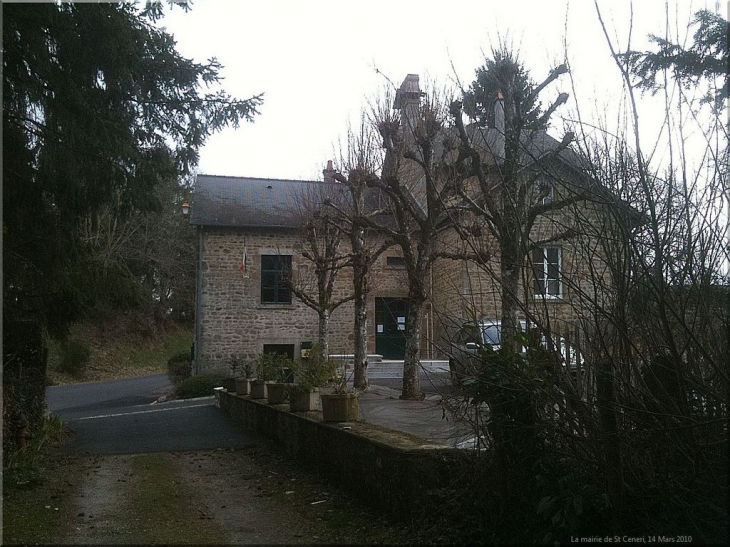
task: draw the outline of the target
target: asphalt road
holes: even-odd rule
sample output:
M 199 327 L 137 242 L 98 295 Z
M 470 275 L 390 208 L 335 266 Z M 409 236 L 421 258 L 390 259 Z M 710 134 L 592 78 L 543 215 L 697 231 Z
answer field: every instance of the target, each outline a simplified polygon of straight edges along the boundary
M 151 376 L 64 386 L 48 387 L 46 400 L 49 410 L 60 416 L 74 432 L 74 439 L 64 447 L 67 453 L 124 454 L 169 451 L 179 451 L 245 447 L 259 442 L 259 438 L 238 427 L 216 408 L 213 397 L 153 404 L 160 396 L 168 391 L 170 385 L 166 375 Z
M 165 374 L 64 386 L 54 386 L 47 389 L 46 399 L 49 410 L 61 417 L 74 432 L 74 439 L 64 447 L 67 453 L 118 454 L 234 448 L 249 446 L 259 441 L 257 437 L 236 426 L 217 408 L 213 397 L 156 403 L 159 397 L 169 392 L 171 385 Z M 384 363 L 370 366 L 369 375 L 371 383 L 398 390 L 402 389 L 402 363 Z M 449 389 L 445 374 L 423 369 L 421 373 L 421 389 L 428 393 L 442 392 Z

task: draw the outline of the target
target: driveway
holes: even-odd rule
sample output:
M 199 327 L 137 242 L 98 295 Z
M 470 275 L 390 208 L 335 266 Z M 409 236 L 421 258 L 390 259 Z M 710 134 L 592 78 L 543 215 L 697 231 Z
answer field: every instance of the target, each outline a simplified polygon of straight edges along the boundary
M 155 401 L 171 387 L 165 374 L 126 379 L 47 388 L 47 404 L 49 409 L 64 420 L 74 433 L 73 440 L 64 447 L 65 453 L 126 454 L 172 451 L 202 450 L 221 448 L 243 448 L 261 441 L 258 437 L 236 426 L 216 408 L 213 397 L 155 404 Z

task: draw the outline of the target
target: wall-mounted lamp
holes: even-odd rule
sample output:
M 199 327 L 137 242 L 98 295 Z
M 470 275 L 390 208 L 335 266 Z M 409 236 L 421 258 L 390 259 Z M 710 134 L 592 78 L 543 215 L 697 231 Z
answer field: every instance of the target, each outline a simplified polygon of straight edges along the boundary
M 189 215 L 190 205 L 187 201 L 182 203 L 182 214 L 185 216 Z

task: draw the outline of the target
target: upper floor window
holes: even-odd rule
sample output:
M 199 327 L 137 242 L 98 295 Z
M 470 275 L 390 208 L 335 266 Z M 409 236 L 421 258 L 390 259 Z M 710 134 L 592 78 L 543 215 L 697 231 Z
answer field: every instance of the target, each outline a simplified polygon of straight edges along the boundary
M 550 298 L 558 298 L 562 296 L 562 281 L 561 277 L 562 257 L 562 251 L 561 247 L 541 247 L 533 250 L 532 256 L 533 268 L 533 287 L 535 295 Z
M 291 304 L 292 300 L 291 295 L 291 290 L 289 286 L 289 281 L 291 269 L 291 255 L 261 255 L 261 302 L 264 304 Z
M 551 181 L 545 177 L 541 176 L 536 180 L 536 188 L 535 188 L 537 196 L 540 196 L 538 200 L 538 205 L 548 205 L 554 201 L 554 186 Z

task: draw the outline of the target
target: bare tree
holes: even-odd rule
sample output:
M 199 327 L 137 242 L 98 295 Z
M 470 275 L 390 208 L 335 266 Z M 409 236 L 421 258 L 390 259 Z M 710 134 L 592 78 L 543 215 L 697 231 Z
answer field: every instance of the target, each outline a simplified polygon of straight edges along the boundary
M 371 269 L 380 255 L 392 245 L 391 241 L 375 234 L 368 226 L 367 219 L 373 219 L 382 213 L 367 186 L 366 181 L 379 171 L 381 157 L 376 148 L 372 128 L 363 118 L 357 134 L 350 130 L 348 134 L 347 151 L 341 155 L 341 163 L 344 168 L 342 173 L 336 172 L 332 174 L 333 179 L 343 184 L 350 196 L 342 205 L 329 200 L 326 204 L 334 209 L 339 227 L 349 239 L 351 252 L 350 261 L 353 270 L 354 312 L 354 343 L 353 386 L 357 389 L 365 390 L 369 384 L 367 373 L 368 362 L 367 357 L 368 336 L 367 321 L 367 311 L 368 297 L 371 285 L 370 276 Z
M 409 75 L 398 90 L 392 103 L 389 97 L 375 106 L 372 120 L 382 138 L 384 153 L 383 167 L 380 176 L 371 175 L 366 182 L 371 188 L 379 189 L 385 197 L 388 215 L 385 220 L 363 219 L 369 227 L 379 231 L 401 249 L 404 260 L 408 287 L 409 308 L 406 323 L 406 344 L 401 399 L 422 399 L 419 377 L 422 336 L 421 329 L 425 304 L 430 296 L 429 273 L 432 264 L 440 257 L 438 244 L 440 233 L 448 229 L 451 222 L 449 207 L 455 194 L 454 173 L 446 160 L 451 151 L 441 145 L 447 120 L 444 99 L 436 94 L 425 95 L 420 89 L 418 75 Z M 400 113 L 393 113 L 391 103 Z
M 344 193 L 338 185 L 325 183 L 319 184 L 312 183 L 305 191 L 299 193 L 298 212 L 302 220 L 302 244 L 301 255 L 307 262 L 300 265 L 296 273 L 290 272 L 289 283 L 292 292 L 307 306 L 318 314 L 318 342 L 321 346 L 324 359 L 329 357 L 329 342 L 330 318 L 333 311 L 343 304 L 354 299 L 354 293 L 338 291 L 336 282 L 342 270 L 351 265 L 351 256 L 347 251 L 342 249 L 343 231 L 333 215 L 333 211 L 327 204 L 344 202 Z

